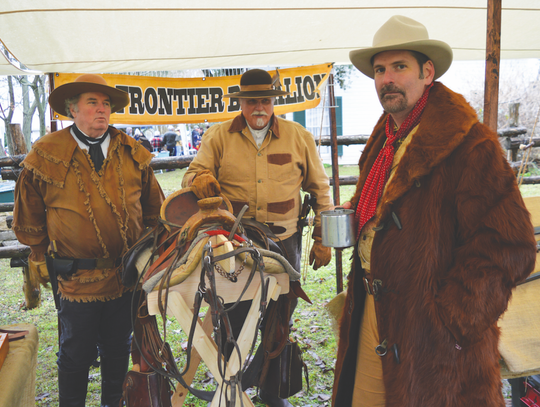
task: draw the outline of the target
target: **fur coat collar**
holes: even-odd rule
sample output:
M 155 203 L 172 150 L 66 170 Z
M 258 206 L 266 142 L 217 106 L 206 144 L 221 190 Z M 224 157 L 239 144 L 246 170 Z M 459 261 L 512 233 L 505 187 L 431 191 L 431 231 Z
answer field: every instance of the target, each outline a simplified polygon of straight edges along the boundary
M 437 103 L 428 103 L 424 111 L 417 131 L 410 142 L 404 155 L 396 171 L 393 181 L 386 189 L 377 210 L 376 217 L 379 221 L 387 216 L 392 203 L 402 196 L 419 180 L 428 174 L 452 153 L 463 141 L 474 125 L 478 123 L 476 113 L 461 95 L 450 91 L 438 81 L 430 91 L 428 102 L 436 99 Z M 366 169 L 370 169 L 375 161 L 386 140 L 385 127 L 387 116 L 386 112 L 380 118 L 364 150 L 369 154 L 362 154 L 359 164 L 361 170 L 356 192 L 352 200 L 355 207 L 358 202 L 362 188 L 369 173 Z

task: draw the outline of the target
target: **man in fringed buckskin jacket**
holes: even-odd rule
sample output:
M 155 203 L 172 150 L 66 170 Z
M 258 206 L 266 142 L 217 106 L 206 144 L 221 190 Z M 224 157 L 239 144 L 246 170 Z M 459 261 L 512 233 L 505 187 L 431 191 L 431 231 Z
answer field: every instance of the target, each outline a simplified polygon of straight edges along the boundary
M 452 49 L 445 43 L 429 39 L 426 27 L 410 18 L 395 15 L 374 34 L 373 47 L 350 52 L 351 61 L 361 72 L 375 80 L 375 87 L 384 110 L 359 161 L 360 174 L 355 195 L 345 207 L 355 209 L 358 234 L 341 325 L 333 397 L 334 405 L 340 407 L 412 407 L 427 406 L 450 407 L 504 406 L 499 365 L 497 320 L 506 309 L 513 288 L 533 270 L 536 247 L 533 229 L 513 173 L 504 157 L 496 133 L 478 122 L 475 112 L 462 97 L 435 80 L 449 68 L 452 60 Z
M 102 378 L 102 406 L 118 406 L 129 361 L 131 337 L 131 293 L 122 285 L 119 266 L 121 257 L 138 239 L 145 228 L 156 224 L 164 196 L 149 165 L 152 155 L 137 141 L 108 124 L 110 114 L 122 109 L 130 103 L 127 93 L 109 86 L 101 76 L 87 74 L 54 90 L 49 101 L 53 109 L 73 119 L 72 126 L 45 136 L 36 141 L 22 164 L 24 168 L 16 185 L 13 228 L 20 242 L 30 246 L 29 267 L 45 284 L 50 275 L 57 281 L 59 294 L 60 345 L 57 363 L 60 407 L 83 407 L 85 403 L 89 367 L 99 352 Z

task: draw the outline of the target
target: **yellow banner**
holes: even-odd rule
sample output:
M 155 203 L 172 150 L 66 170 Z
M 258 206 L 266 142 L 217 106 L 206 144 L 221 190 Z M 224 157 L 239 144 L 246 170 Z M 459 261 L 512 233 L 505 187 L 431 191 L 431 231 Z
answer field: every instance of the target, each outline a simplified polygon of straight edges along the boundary
M 240 113 L 239 99 L 223 98 L 223 95 L 239 91 L 240 75 L 221 77 L 189 78 L 169 78 L 123 75 L 115 75 L 103 74 L 102 76 L 109 85 L 128 92 L 130 97 L 130 105 L 118 112 L 111 115 L 110 123 L 138 125 L 160 125 L 185 123 L 220 122 L 231 119 Z M 290 91 L 291 95 L 276 98 L 274 111 L 277 115 L 314 108 L 320 103 L 319 90 L 326 81 L 332 68 L 332 63 L 311 66 L 283 69 L 278 69 L 283 90 Z M 63 84 L 73 82 L 81 73 L 55 73 L 54 78 L 55 89 Z M 71 120 L 55 111 L 53 120 Z M 277 72 L 269 71 L 272 76 Z

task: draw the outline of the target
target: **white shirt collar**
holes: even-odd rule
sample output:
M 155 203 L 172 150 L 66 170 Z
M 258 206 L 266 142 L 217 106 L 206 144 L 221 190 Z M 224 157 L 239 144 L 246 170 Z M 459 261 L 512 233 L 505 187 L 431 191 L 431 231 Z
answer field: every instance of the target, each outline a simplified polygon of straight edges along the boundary
M 107 158 L 107 154 L 111 138 L 108 134 L 107 137 L 101 144 L 101 146 L 103 153 L 104 157 Z M 89 151 L 89 146 L 88 146 L 82 142 L 75 136 L 74 132 L 70 129 L 70 132 L 72 136 L 75 140 L 80 148 L 84 150 Z M 84 135 L 88 137 L 83 131 L 79 129 Z M 104 135 L 100 136 L 101 137 Z
M 259 130 L 254 129 L 249 126 L 249 125 L 246 120 L 246 123 L 258 147 L 259 148 L 260 148 L 265 138 L 271 124 L 270 120 L 267 125 L 263 128 Z

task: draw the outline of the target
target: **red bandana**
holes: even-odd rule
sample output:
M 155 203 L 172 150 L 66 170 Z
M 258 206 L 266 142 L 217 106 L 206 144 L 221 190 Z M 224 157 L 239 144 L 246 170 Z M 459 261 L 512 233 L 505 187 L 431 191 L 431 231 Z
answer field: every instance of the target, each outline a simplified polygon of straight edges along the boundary
M 385 145 L 380 151 L 376 160 L 373 165 L 367 178 L 360 197 L 356 212 L 356 219 L 358 223 L 357 238 L 365 224 L 374 216 L 378 202 L 381 196 L 389 176 L 390 169 L 393 161 L 395 149 L 394 142 L 399 139 L 405 137 L 418 125 L 423 111 L 426 105 L 430 89 L 433 85 L 433 82 L 425 91 L 412 110 L 400 127 L 398 131 L 394 135 L 394 121 L 390 113 L 387 117 L 386 126 L 386 135 L 387 139 Z

